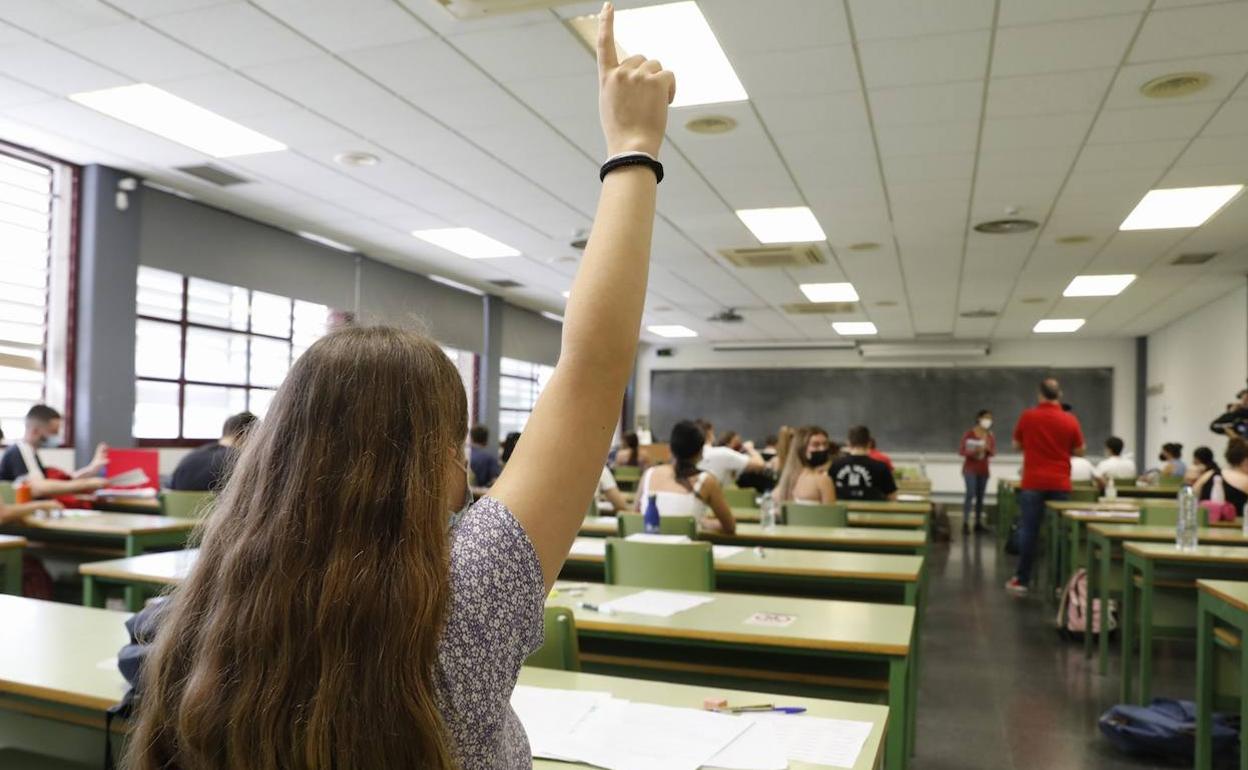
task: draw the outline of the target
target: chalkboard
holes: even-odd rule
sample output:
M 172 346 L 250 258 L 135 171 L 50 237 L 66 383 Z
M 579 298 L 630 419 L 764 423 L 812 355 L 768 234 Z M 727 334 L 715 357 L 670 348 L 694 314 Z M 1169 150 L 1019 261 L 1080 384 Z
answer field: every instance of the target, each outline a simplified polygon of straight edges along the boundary
M 757 442 L 783 425 L 820 424 L 840 443 L 851 425 L 867 424 L 882 450 L 902 452 L 952 452 L 980 409 L 989 409 L 994 413 L 998 438 L 1007 452 L 1009 436 L 1022 410 L 1035 405 L 1037 384 L 1046 376 L 1057 376 L 1062 383 L 1065 401 L 1073 406 L 1090 446 L 1098 446 L 1111 432 L 1113 376 L 1112 368 L 918 368 L 800 369 L 735 369 L 655 370 L 651 374 L 650 424 L 656 441 L 665 441 L 673 425 L 681 419 L 707 418 L 720 430 L 732 429 Z

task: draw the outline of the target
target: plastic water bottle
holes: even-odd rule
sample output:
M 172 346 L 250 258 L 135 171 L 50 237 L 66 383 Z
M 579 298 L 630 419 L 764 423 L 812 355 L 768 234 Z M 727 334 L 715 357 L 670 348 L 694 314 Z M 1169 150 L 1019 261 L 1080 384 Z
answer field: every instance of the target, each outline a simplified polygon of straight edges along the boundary
M 1246 502 L 1241 513 L 1242 530 L 1244 538 L 1248 538 L 1248 502 Z
M 1219 504 L 1226 502 L 1223 477 L 1220 474 L 1213 477 L 1213 485 L 1210 494 L 1210 501 Z
M 643 515 L 643 519 L 644 529 L 646 533 L 654 533 L 656 534 L 660 532 L 660 516 L 657 505 L 657 495 L 650 495 L 648 499 L 648 503 Z
M 1194 491 L 1190 485 L 1183 485 L 1178 494 L 1178 513 L 1176 531 L 1176 547 L 1181 551 L 1194 551 L 1198 544 L 1198 520 L 1197 516 L 1198 504 Z
M 1109 477 L 1104 492 L 1104 496 L 1107 501 L 1116 501 L 1118 498 L 1118 491 L 1113 477 Z
M 770 491 L 764 494 L 760 503 L 760 523 L 764 531 L 773 531 L 777 525 L 778 511 L 779 506 L 772 496 Z

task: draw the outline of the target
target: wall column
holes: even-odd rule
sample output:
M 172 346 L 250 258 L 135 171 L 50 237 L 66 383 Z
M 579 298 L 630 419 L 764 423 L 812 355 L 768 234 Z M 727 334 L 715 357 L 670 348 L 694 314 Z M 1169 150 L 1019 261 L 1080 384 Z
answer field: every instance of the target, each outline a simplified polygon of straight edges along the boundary
M 497 444 L 503 437 L 498 434 L 500 429 L 499 414 L 500 373 L 502 353 L 504 300 L 500 296 L 486 295 L 482 300 L 483 324 L 483 338 L 479 366 L 477 390 L 479 421 L 489 428 L 492 443 Z
M 1138 336 L 1136 340 L 1136 371 L 1135 428 L 1136 438 L 1135 457 L 1141 471 L 1148 466 L 1147 423 L 1148 371 L 1148 336 Z

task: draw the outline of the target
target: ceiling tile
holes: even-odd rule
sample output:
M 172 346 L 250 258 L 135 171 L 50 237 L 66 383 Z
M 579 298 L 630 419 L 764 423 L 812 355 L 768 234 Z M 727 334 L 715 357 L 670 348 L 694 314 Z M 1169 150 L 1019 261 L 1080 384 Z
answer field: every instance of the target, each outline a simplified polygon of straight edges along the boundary
M 818 131 L 836 135 L 851 133 L 869 135 L 870 129 L 865 102 L 859 92 L 846 91 L 835 93 L 804 96 L 763 97 L 752 100 L 768 129 L 774 135 Z
M 243 121 L 253 115 L 288 111 L 299 108 L 297 103 L 272 89 L 249 78 L 231 71 L 222 71 L 212 74 L 183 79 L 154 81 L 162 88 L 205 108 L 236 120 Z
M 1006 151 L 1002 152 L 982 152 L 979 159 L 979 178 L 1006 179 L 1014 177 L 1041 176 L 1051 176 L 1055 174 L 1064 174 L 1074 161 L 1079 148 L 1072 146 L 1060 147 L 1034 148 L 1025 152 Z
M 484 88 L 493 85 L 493 80 L 451 44 L 442 40 L 429 38 L 399 44 L 352 51 L 342 56 L 373 79 L 399 94 L 410 97 L 424 94 L 453 92 L 465 89 Z M 412 72 L 429 73 L 428 77 L 413 77 Z
M 1085 0 L 1047 0 L 1039 3 L 1032 0 L 1001 0 L 998 24 L 1003 27 L 1032 24 L 1126 13 L 1140 13 L 1149 7 L 1149 0 L 1098 0 L 1094 3 L 1090 3 Z
M 917 181 L 970 180 L 974 166 L 974 155 L 970 153 L 943 153 L 934 155 L 919 155 L 887 156 L 882 159 L 886 181 L 891 185 Z
M 1148 16 L 1131 52 L 1130 62 L 1138 62 L 1208 56 L 1214 54 L 1248 52 L 1248 4 L 1240 1 L 1169 10 L 1155 11 Z
M 815 94 L 859 89 L 858 70 L 851 45 L 835 45 L 798 49 L 788 49 L 734 57 L 733 64 L 738 76 L 752 98 Z
M 1146 107 L 1137 109 L 1117 110 L 1106 110 L 1100 114 L 1089 138 L 1091 144 L 1110 144 L 1187 138 L 1196 134 L 1218 107 L 1218 103 L 1198 102 Z
M 0 46 L 0 73 L 28 85 L 61 95 L 131 84 L 129 79 L 50 43 L 37 41 L 29 43 Z
M 236 0 L 109 0 L 110 4 L 133 16 L 143 19 L 217 5 L 227 4 Z
M 349 3 L 333 0 L 256 0 L 257 4 L 302 34 L 331 51 L 340 52 L 398 43 L 431 36 L 433 32 L 403 7 L 387 0 L 353 0 Z
M 9 78 L 0 76 L 0 109 L 48 101 L 55 98 L 44 91 L 23 84 Z
M 877 126 L 877 136 L 881 156 L 925 155 L 943 153 L 971 153 L 975 151 L 978 124 L 971 122 L 958 122 L 922 125 Z
M 571 116 L 596 116 L 598 86 L 596 78 L 592 73 L 521 81 L 508 84 L 506 88 L 530 107 L 549 119 L 555 119 Z M 669 124 L 669 132 L 679 129 L 674 125 Z
M 38 0 L 34 2 L 27 0 L 0 0 L 0 18 L 24 30 L 40 36 L 47 36 L 126 22 L 126 16 L 98 0 Z
M 93 28 L 55 37 L 56 41 L 84 57 L 138 81 L 152 82 L 160 80 L 184 78 L 220 71 L 218 64 L 139 22 L 129 22 L 124 24 Z
M 994 78 L 1115 66 L 1120 62 L 1138 23 L 1138 16 L 1128 15 L 1062 22 L 1022 27 L 1009 27 L 998 30 L 993 58 L 992 71 Z
M 848 43 L 850 36 L 841 4 L 822 0 L 786 0 L 782 9 L 771 7 L 753 0 L 717 0 L 702 4 L 702 9 L 720 44 L 734 62 L 739 54 L 752 54 Z M 595 3 L 593 9 L 595 13 L 600 5 Z
M 874 123 L 878 126 L 918 125 L 934 123 L 978 120 L 984 96 L 983 81 L 965 81 L 952 83 L 895 88 L 873 89 L 868 91 Z
M 850 0 L 849 7 L 853 20 L 855 37 L 861 41 L 908 37 L 989 29 L 993 20 L 993 0 L 966 0 L 956 3 L 932 3 L 925 0 Z
M 1079 172 L 1134 170 L 1150 170 L 1160 174 L 1177 159 L 1188 143 L 1185 139 L 1088 145 L 1083 148 L 1075 167 Z
M 319 53 L 318 48 L 281 23 L 274 20 L 258 9 L 243 3 L 234 3 L 227 5 L 212 6 L 154 18 L 150 23 L 199 51 L 223 62 L 234 69 L 315 56 Z
M 553 76 L 587 74 L 594 72 L 594 61 L 589 51 L 567 27 L 555 20 L 526 25 L 519 30 L 499 29 L 458 35 L 452 44 L 497 79 L 504 82 L 549 78 Z
M 1183 154 L 1181 161 L 1185 166 L 1196 166 L 1226 164 L 1248 164 L 1248 133 L 1237 136 L 1221 136 L 1197 137 Z M 1248 179 L 1244 179 L 1243 183 L 1248 183 Z
M 1082 113 L 1098 110 L 1115 72 L 1112 68 L 1075 72 L 1022 76 L 1005 78 L 993 77 L 988 84 L 987 117 L 1002 117 L 1067 113 Z
M 1042 147 L 1061 147 L 1082 144 L 1095 115 L 1090 112 L 1081 114 L 1068 114 L 989 119 L 984 122 L 981 146 L 985 152 L 1028 149 Z
M 1208 137 L 1217 136 L 1241 136 L 1248 137 L 1248 101 L 1227 101 L 1219 109 L 1211 121 L 1207 124 L 1202 132 L 1202 136 Z
M 964 80 L 981 80 L 985 75 L 987 66 L 989 35 L 988 29 L 951 34 L 897 39 L 866 41 L 859 44 L 865 82 L 871 88 L 941 83 Z

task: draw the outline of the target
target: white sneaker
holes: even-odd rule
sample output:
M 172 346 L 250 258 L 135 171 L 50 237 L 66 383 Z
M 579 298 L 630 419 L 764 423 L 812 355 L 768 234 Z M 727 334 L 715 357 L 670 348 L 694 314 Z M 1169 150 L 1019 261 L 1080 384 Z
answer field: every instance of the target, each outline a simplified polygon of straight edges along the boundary
M 1020 582 L 1015 576 L 1005 583 L 1005 589 L 1012 595 L 1021 597 L 1029 594 L 1029 587 Z

